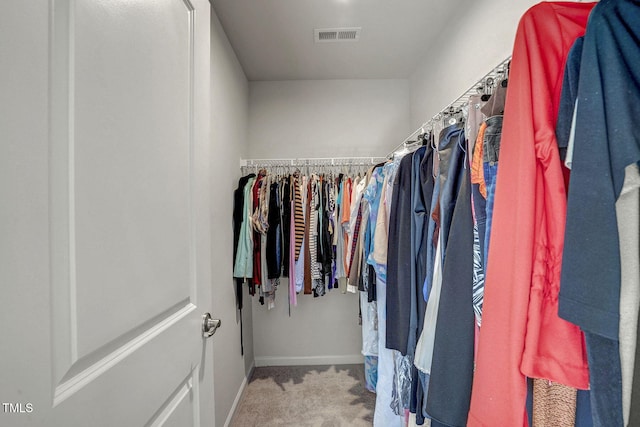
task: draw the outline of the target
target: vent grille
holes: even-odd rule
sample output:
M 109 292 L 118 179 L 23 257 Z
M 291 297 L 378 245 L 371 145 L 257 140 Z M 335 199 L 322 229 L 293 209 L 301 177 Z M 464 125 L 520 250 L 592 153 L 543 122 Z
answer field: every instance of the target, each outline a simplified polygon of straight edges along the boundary
M 338 32 L 334 31 L 320 31 L 318 35 L 318 41 L 332 41 L 337 39 Z
M 356 39 L 358 34 L 357 30 L 347 30 L 345 31 L 339 31 L 338 34 L 338 39 L 341 40 L 354 40 Z
M 314 30 L 315 42 L 341 42 L 358 41 L 360 36 L 361 28 L 359 27 L 355 27 L 351 28 L 339 28 L 317 29 Z

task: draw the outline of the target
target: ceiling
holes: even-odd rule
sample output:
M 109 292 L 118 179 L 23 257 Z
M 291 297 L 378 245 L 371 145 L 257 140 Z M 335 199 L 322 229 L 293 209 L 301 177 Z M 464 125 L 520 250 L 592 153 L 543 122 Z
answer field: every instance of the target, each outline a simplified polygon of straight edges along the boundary
M 438 42 L 438 35 L 447 27 L 455 24 L 458 16 L 477 2 L 465 2 L 461 0 L 212 0 L 212 5 L 249 80 L 368 79 L 408 78 L 425 56 L 432 44 Z M 314 43 L 314 28 L 362 27 L 359 41 Z

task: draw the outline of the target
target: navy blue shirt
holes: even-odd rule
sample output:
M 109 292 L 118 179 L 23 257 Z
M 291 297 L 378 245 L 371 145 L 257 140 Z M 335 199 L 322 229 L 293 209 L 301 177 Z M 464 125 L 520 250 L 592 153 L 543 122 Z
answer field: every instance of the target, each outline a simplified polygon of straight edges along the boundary
M 640 161 L 640 51 L 640 2 L 636 0 L 602 0 L 592 11 L 587 27 L 580 66 L 573 160 L 568 196 L 567 217 L 559 299 L 559 316 L 581 327 L 585 332 L 590 373 L 591 401 L 594 426 L 623 426 L 622 411 L 620 357 L 619 353 L 620 253 L 615 204 L 623 186 L 626 166 Z
M 623 185 L 625 174 L 625 167 L 640 160 L 640 51 L 638 41 L 640 37 L 640 2 L 636 0 L 603 0 L 592 11 L 585 35 L 580 76 L 573 162 L 568 198 L 567 215 L 559 304 L 559 316 L 578 325 L 585 330 L 613 340 L 618 340 L 620 280 L 620 256 L 615 204 Z
M 410 152 L 401 159 L 395 178 L 393 190 L 388 237 L 388 251 L 386 289 L 387 318 L 386 335 L 386 348 L 399 351 L 402 355 L 406 355 L 408 350 L 411 312 L 411 229 L 412 215 L 411 196 L 412 164 L 413 156 Z

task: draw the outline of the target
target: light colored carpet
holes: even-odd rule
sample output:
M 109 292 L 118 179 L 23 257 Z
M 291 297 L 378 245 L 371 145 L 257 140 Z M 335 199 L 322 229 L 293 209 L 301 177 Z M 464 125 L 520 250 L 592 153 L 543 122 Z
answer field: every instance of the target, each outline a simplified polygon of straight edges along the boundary
M 256 368 L 241 400 L 231 423 L 231 427 L 245 427 L 258 426 L 262 427 L 279 426 L 322 427 L 343 427 L 372 426 L 375 401 L 375 394 L 365 388 L 364 365 L 264 367 Z

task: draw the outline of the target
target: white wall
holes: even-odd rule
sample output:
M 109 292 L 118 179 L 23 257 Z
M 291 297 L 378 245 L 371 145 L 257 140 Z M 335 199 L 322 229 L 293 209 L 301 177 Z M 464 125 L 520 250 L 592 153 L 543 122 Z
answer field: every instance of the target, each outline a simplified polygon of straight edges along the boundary
M 248 152 L 252 158 L 293 158 L 371 156 L 384 156 L 409 134 L 409 82 L 405 80 L 297 80 L 299 81 L 250 82 L 249 111 L 250 122 Z
M 275 309 L 268 310 L 258 302 L 257 296 L 252 304 L 254 323 L 253 332 L 256 366 L 339 364 L 364 362 L 361 353 L 362 342 L 361 328 L 358 324 L 358 298 L 356 294 L 341 294 L 339 290 L 332 290 L 322 297 L 315 298 L 311 295 L 298 295 L 298 305 L 291 307 L 291 317 L 288 316 L 288 302 L 285 284 L 278 292 Z
M 254 82 L 249 83 L 249 140 L 247 153 L 250 158 L 302 158 L 325 157 L 384 156 L 410 133 L 409 84 L 407 80 L 324 80 L 318 81 Z M 298 306 L 291 308 L 292 316 L 288 317 L 288 299 L 285 283 L 277 292 L 276 308 L 270 311 L 260 305 L 256 296 L 253 302 L 253 331 L 256 365 L 351 363 L 361 362 L 361 329 L 358 323 L 358 297 L 354 294 L 344 295 L 335 290 L 320 298 L 300 294 Z
M 244 326 L 245 332 L 245 353 L 243 358 L 240 353 L 240 326 L 235 303 L 234 283 L 232 277 L 232 250 L 233 246 L 232 217 L 233 191 L 236 187 L 240 172 L 238 166 L 240 157 L 245 155 L 248 124 L 248 84 L 244 73 L 214 12 L 212 10 L 211 35 L 211 154 L 211 207 L 213 276 L 213 317 L 222 319 L 222 326 L 213 337 L 214 355 L 214 373 L 216 426 L 223 426 L 228 419 L 244 386 L 246 377 L 253 364 L 252 325 L 250 301 L 245 294 Z
M 470 2 L 461 10 L 458 18 L 451 21 L 439 38 L 428 50 L 422 62 L 411 75 L 411 127 L 415 129 L 463 93 L 474 83 L 511 54 L 516 30 L 520 18 L 527 9 L 539 2 L 531 0 L 486 0 L 481 2 Z

